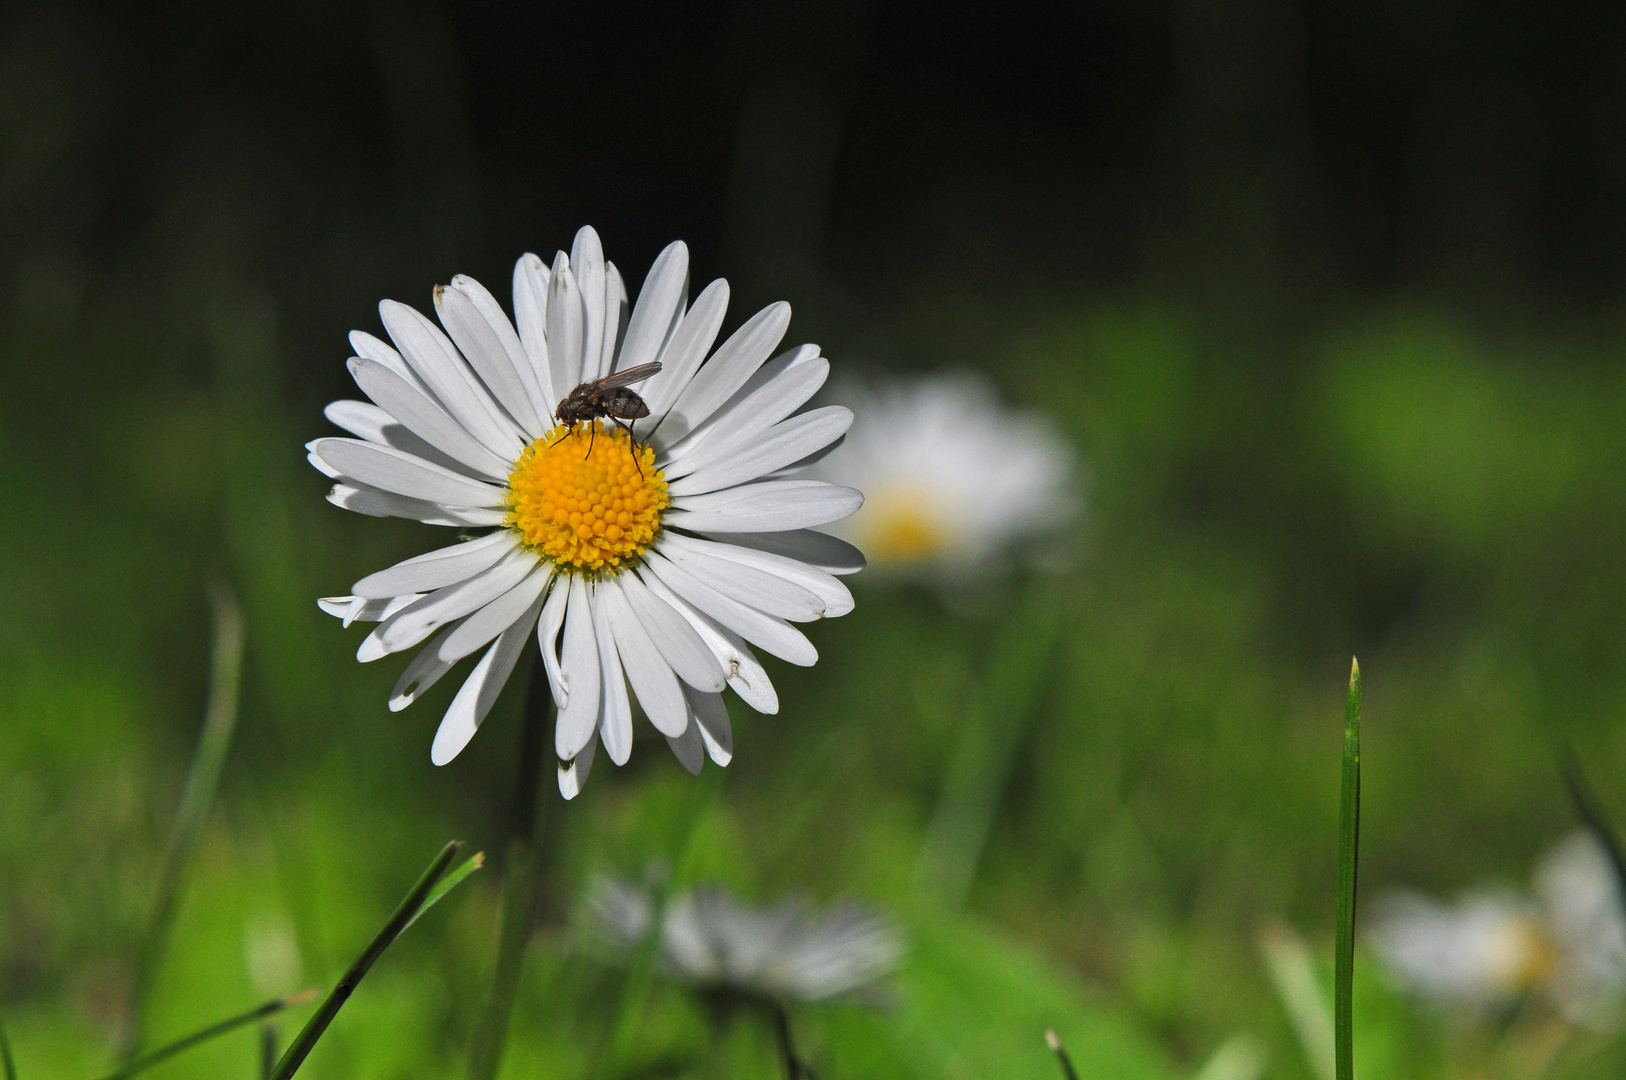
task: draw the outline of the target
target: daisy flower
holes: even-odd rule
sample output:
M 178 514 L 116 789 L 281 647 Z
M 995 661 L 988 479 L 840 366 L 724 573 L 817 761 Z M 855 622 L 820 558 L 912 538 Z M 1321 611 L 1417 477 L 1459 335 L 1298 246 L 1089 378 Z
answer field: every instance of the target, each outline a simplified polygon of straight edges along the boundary
M 1609 856 L 1591 835 L 1577 832 L 1545 855 L 1535 873 L 1533 894 L 1469 892 L 1455 904 L 1445 904 L 1414 892 L 1395 893 L 1384 901 L 1366 935 L 1395 977 L 1418 995 L 1444 1005 L 1486 1011 L 1508 1007 L 1524 995 L 1537 993 L 1570 1022 L 1594 1028 L 1609 1028 L 1626 987 L 1626 916 Z
M 817 1001 L 858 992 L 880 981 L 895 969 L 903 949 L 898 936 L 886 919 L 853 905 L 838 905 L 816 914 L 796 899 L 760 909 L 744 904 L 714 885 L 673 898 L 665 905 L 660 950 L 662 968 L 669 977 L 702 990 L 723 991 L 780 1004 Z M 629 955 L 648 934 L 654 903 L 648 890 L 611 878 L 599 878 L 588 896 L 589 933 L 615 954 Z
M 1048 534 L 1077 514 L 1074 453 L 1060 435 L 1041 416 L 1004 409 L 993 386 L 971 375 L 935 375 L 870 387 L 852 387 L 844 396 L 862 417 L 843 444 L 823 461 L 814 475 L 848 477 L 866 493 L 864 507 L 834 530 L 862 548 L 879 571 L 958 582 L 985 573 L 1019 542 Z
M 467 276 L 433 290 L 437 324 L 408 305 L 384 300 L 379 311 L 390 341 L 353 331 L 350 370 L 367 401 L 336 400 L 324 415 L 353 437 L 320 438 L 307 445 L 312 465 L 336 481 L 329 501 L 362 514 L 408 518 L 460 530 L 459 541 L 370 575 L 320 606 L 346 622 L 377 622 L 357 652 L 362 663 L 419 647 L 389 698 L 392 711 L 407 707 L 465 657 L 480 655 L 439 725 L 430 754 L 437 766 L 455 758 L 486 716 L 534 630 L 557 712 L 556 743 L 562 793 L 572 798 L 586 779 L 598 741 L 617 765 L 631 754 L 634 698 L 686 768 L 697 774 L 706 755 L 725 766 L 733 753 L 724 685 L 759 712 L 776 712 L 778 698 L 751 645 L 796 665 L 813 665 L 817 651 L 793 624 L 847 613 L 854 601 L 837 576 L 858 571 L 864 560 L 852 545 L 815 530 L 852 514 L 863 501 L 856 489 L 788 474 L 844 436 L 853 413 L 836 405 L 798 413 L 829 373 L 817 346 L 806 345 L 772 356 L 789 324 L 789 305 L 770 304 L 713 350 L 729 298 L 727 282 L 715 280 L 689 304 L 688 251 L 680 241 L 659 254 L 631 311 L 622 277 L 589 227 L 550 266 L 528 253 L 514 267 L 512 322 L 492 294 Z M 645 408 L 633 423 L 558 422 L 559 405 L 580 385 L 646 365 L 659 365 L 631 388 Z

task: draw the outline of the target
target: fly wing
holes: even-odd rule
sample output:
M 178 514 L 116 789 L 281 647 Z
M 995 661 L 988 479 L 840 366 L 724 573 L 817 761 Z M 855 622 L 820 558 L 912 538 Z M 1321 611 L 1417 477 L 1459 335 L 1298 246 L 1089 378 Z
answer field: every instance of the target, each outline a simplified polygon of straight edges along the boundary
M 661 370 L 661 362 L 649 362 L 611 374 L 593 384 L 596 391 L 606 391 L 627 387 L 651 377 Z

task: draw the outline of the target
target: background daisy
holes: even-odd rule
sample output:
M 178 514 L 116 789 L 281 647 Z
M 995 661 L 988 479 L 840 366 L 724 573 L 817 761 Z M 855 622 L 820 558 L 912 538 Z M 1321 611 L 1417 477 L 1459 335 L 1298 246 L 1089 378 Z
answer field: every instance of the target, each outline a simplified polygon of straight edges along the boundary
M 845 386 L 839 394 L 860 416 L 845 441 L 813 469 L 813 476 L 846 476 L 866 493 L 865 507 L 832 529 L 862 548 L 878 572 L 921 577 L 947 583 L 973 580 L 1000 566 L 1029 542 L 1051 533 L 1078 514 L 1077 467 L 1073 450 L 1046 419 L 1035 413 L 1008 409 L 991 383 L 970 374 L 938 374 L 875 384 Z

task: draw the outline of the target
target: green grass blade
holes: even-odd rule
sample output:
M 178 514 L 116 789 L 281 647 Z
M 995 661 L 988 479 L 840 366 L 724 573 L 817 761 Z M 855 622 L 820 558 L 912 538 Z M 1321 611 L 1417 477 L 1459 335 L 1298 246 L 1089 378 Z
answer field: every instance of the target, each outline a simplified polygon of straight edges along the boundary
M 1053 1029 L 1047 1029 L 1045 1033 L 1046 1043 L 1057 1058 L 1064 1074 L 1065 1080 L 1079 1080 L 1078 1075 L 1069 1055 L 1059 1037 Z
M 0 1022 L 0 1063 L 4 1069 L 4 1080 L 17 1080 L 17 1073 L 11 1047 L 3 1022 Z
M 101 1080 L 118 1080 L 135 1075 L 184 1051 L 290 1007 L 311 1000 L 316 992 L 311 990 L 287 997 L 271 1000 L 245 1012 L 218 1022 L 123 1064 L 113 1072 L 105 1075 Z
M 238 717 L 239 690 L 244 643 L 243 619 L 236 600 L 226 582 L 214 581 L 208 591 L 213 627 L 209 692 L 204 721 L 169 844 L 150 915 L 137 952 L 129 1018 L 120 1054 L 129 1060 L 139 1051 L 143 1037 L 145 1004 L 168 941 L 181 888 L 216 795 L 221 771 L 232 741 Z
M 1354 955 L 1354 924 L 1356 911 L 1360 794 L 1360 766 L 1359 757 L 1361 702 L 1361 686 L 1358 662 L 1352 662 L 1346 710 L 1341 790 L 1334 984 L 1335 1080 L 1353 1080 L 1352 1027 L 1352 990 Z
M 377 959 L 394 941 L 424 906 L 461 846 L 460 841 L 451 841 L 443 848 L 362 953 L 329 994 L 280 1059 L 272 1073 L 272 1080 L 288 1080 L 298 1069 L 356 987 Z

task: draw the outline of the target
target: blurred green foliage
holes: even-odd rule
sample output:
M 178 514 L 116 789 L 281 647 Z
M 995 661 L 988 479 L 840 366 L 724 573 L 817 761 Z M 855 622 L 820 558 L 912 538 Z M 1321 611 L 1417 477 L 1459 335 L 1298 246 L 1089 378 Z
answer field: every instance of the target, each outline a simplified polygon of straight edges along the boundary
M 1362 888 L 1407 883 L 1446 893 L 1483 880 L 1522 881 L 1535 853 L 1574 824 L 1544 744 L 1549 727 L 1565 732 L 1598 780 L 1606 811 L 1625 821 L 1626 717 L 1626 328 L 1616 319 L 1500 320 L 1408 296 L 1332 303 L 1253 331 L 1176 289 L 1072 292 L 941 271 L 899 282 L 891 306 L 860 311 L 824 295 L 795 334 L 822 340 L 841 371 L 982 365 L 1013 403 L 1048 412 L 1089 464 L 1089 510 L 1055 590 L 1066 600 L 1060 652 L 1045 676 L 965 914 L 939 912 L 911 890 L 914 860 L 1006 589 L 952 612 L 926 591 L 856 582 L 857 612 L 811 631 L 823 659 L 809 671 L 768 662 L 785 707 L 773 718 L 735 709 L 737 757 L 707 805 L 680 877 L 723 880 L 750 897 L 855 895 L 896 913 L 912 944 L 889 1009 L 834 1005 L 797 1011 L 798 1034 L 822 1077 L 1055 1076 L 1041 1033 L 1055 1026 L 1087 1076 L 1188 1076 L 1238 1030 L 1263 1040 L 1270 1077 L 1310 1077 L 1254 947 L 1261 921 L 1285 917 L 1329 953 L 1336 847 L 1339 717 L 1350 652 L 1367 674 Z M 24 1077 L 91 1077 L 106 1066 L 206 692 L 205 575 L 225 573 L 242 595 L 249 642 L 240 732 L 150 1015 L 155 1039 L 176 1035 L 273 994 L 332 981 L 446 837 L 494 850 L 516 732 L 517 689 L 452 767 L 431 768 L 427 745 L 455 680 L 400 716 L 384 707 L 399 664 L 356 665 L 355 644 L 313 601 L 439 539 L 433 529 L 336 511 L 299 447 L 326 429 L 316 407 L 342 390 L 343 328 L 373 326 L 373 304 L 403 280 L 425 307 L 433 275 L 480 268 L 500 294 L 504 261 L 561 236 L 506 236 L 472 266 L 451 265 L 410 213 L 325 219 L 231 122 L 204 128 L 172 171 L 140 179 L 156 209 L 113 238 L 87 227 L 95 203 L 121 195 L 97 170 L 96 74 L 62 26 L 47 23 L 1 46 L 0 164 L 0 591 L 0 1001 Z M 601 763 L 582 798 L 547 810 L 547 905 L 521 992 L 505 1076 L 585 1076 L 599 1056 L 621 976 L 570 949 L 568 914 L 589 872 L 669 861 L 695 787 L 645 725 L 626 769 Z M 312 1078 L 454 1075 L 491 964 L 497 875 L 480 875 L 405 936 L 371 975 L 309 1062 Z M 644 1074 L 773 1075 L 772 1041 L 747 1018 L 720 1034 L 679 990 L 659 988 L 633 1053 Z M 1357 1069 L 1369 1080 L 1450 1076 L 1464 1037 L 1400 999 L 1362 957 L 1357 992 Z M 256 1034 L 249 1029 L 152 1072 L 156 1078 L 246 1075 Z M 251 974 L 264 927 L 291 926 L 296 958 L 274 986 Z M 1559 1070 L 1603 1076 L 1623 1051 L 1579 1044 Z

